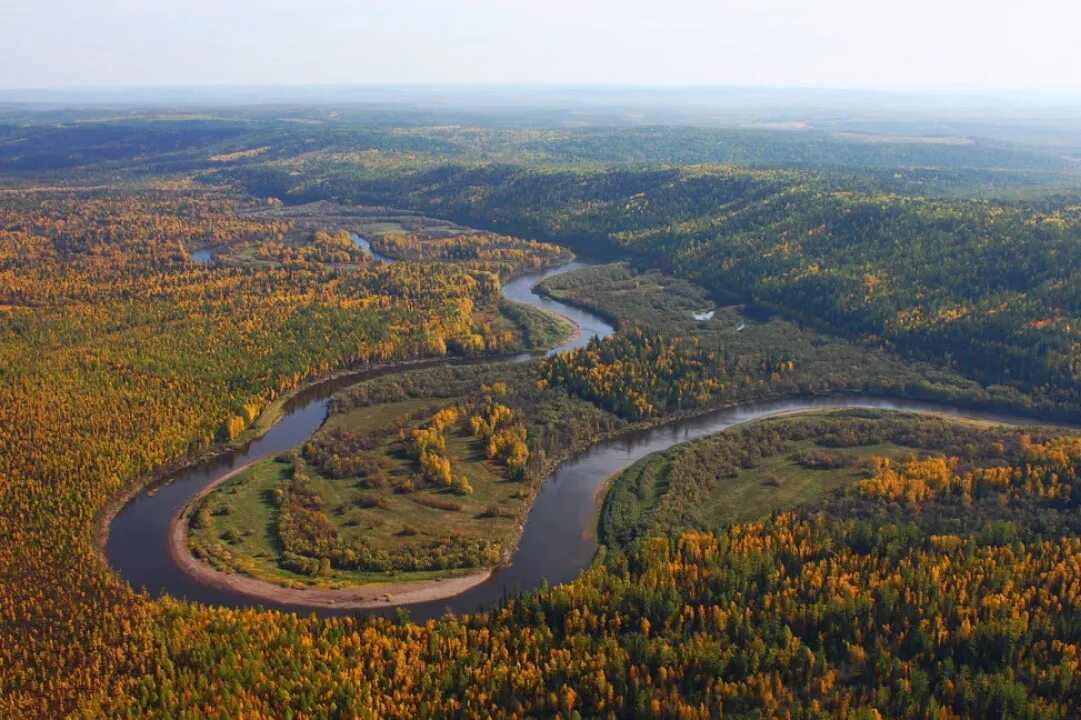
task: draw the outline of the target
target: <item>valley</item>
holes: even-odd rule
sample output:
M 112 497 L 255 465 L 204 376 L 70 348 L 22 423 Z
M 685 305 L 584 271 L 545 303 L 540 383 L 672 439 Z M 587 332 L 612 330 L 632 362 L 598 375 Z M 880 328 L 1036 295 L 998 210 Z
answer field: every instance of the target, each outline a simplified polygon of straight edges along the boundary
M 674 126 L 534 126 L 560 114 L 459 115 L 408 110 L 222 108 L 195 114 L 5 108 L 0 130 L 0 510 L 0 624 L 0 715 L 16 717 L 624 717 L 1073 718 L 1078 712 L 1078 432 L 1078 183 L 1058 149 L 952 131 L 791 130 Z

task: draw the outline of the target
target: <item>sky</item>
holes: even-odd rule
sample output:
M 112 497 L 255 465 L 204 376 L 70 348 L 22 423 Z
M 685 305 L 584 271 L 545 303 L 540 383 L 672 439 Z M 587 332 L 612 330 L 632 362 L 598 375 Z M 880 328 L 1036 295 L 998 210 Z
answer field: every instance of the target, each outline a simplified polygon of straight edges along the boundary
M 0 0 L 0 88 L 76 88 L 80 87 L 335 84 L 518 84 L 664 86 L 713 85 L 900 89 L 1081 90 L 1081 3 L 1076 0 L 721 0 L 337 0 Z

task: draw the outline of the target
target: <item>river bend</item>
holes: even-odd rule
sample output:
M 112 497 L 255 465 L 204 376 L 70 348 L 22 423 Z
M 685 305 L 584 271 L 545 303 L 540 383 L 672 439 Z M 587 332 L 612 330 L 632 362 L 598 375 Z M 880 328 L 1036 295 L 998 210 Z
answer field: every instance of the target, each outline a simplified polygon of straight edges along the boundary
M 833 408 L 865 408 L 948 414 L 1013 424 L 1033 421 L 1001 414 L 958 409 L 942 404 L 861 396 L 843 396 L 766 402 L 719 410 L 644 430 L 635 431 L 598 444 L 565 462 L 548 478 L 536 498 L 510 565 L 496 569 L 489 579 L 457 596 L 408 606 L 415 619 L 436 617 L 447 611 L 466 613 L 490 606 L 515 593 L 537 587 L 545 579 L 554 584 L 571 580 L 592 561 L 596 551 L 596 504 L 607 479 L 649 454 L 753 420 L 805 411 Z M 108 562 L 125 580 L 155 596 L 165 593 L 203 603 L 235 607 L 258 606 L 327 615 L 359 612 L 354 610 L 279 604 L 200 582 L 177 564 L 170 551 L 170 524 L 194 495 L 224 475 L 251 462 L 286 451 L 304 442 L 326 420 L 329 397 L 344 387 L 375 376 L 404 370 L 390 367 L 321 383 L 298 394 L 284 408 L 282 418 L 262 437 L 241 448 L 189 468 L 135 496 L 112 520 L 105 550 Z M 540 296 L 532 289 L 544 278 L 584 266 L 579 260 L 548 271 L 521 276 L 503 287 L 506 298 L 562 315 L 578 324 L 579 333 L 549 353 L 582 346 L 593 336 L 607 336 L 614 328 L 594 313 Z M 532 357 L 524 354 L 513 359 L 520 361 Z

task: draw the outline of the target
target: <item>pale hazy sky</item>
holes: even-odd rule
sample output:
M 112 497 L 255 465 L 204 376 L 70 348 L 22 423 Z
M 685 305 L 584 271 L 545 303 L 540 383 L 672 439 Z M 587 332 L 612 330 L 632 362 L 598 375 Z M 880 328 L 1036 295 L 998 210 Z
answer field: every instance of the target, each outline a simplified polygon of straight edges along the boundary
M 0 88 L 23 88 L 137 85 L 245 85 L 313 83 L 732 85 L 911 88 L 1081 89 L 1081 2 L 1077 0 L 700 0 L 379 0 L 0 0 Z

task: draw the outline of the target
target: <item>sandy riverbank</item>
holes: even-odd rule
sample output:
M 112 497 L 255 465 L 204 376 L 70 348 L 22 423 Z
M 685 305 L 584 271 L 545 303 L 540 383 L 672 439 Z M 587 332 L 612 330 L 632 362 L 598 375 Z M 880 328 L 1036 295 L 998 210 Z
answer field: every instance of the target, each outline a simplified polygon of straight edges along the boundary
M 426 580 L 375 583 L 337 588 L 291 588 L 243 574 L 225 572 L 214 568 L 195 557 L 187 544 L 189 515 L 200 499 L 225 482 L 248 469 L 254 462 L 225 474 L 193 496 L 171 523 L 169 544 L 172 557 L 178 566 L 191 576 L 207 585 L 236 592 L 263 601 L 290 605 L 365 609 L 413 604 L 453 597 L 486 581 L 493 574 L 491 569 L 480 570 L 469 574 Z

